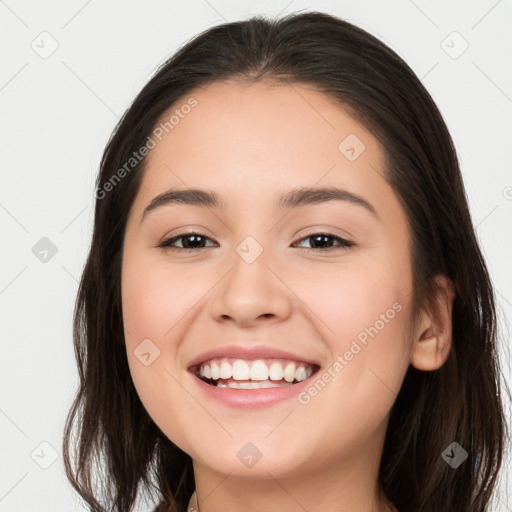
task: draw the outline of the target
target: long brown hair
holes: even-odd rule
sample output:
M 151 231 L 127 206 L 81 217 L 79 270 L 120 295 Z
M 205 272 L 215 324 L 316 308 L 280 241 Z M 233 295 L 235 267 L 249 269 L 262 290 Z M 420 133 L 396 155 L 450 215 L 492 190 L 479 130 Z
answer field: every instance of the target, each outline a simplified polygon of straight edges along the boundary
M 473 228 L 455 149 L 445 123 L 432 98 L 408 65 L 393 51 L 369 33 L 337 17 L 315 11 L 274 19 L 259 16 L 243 21 L 223 24 L 204 31 L 187 43 L 159 68 L 117 124 L 104 153 L 98 178 L 92 243 L 79 288 L 74 315 L 74 340 L 80 383 L 65 426 L 63 449 L 66 473 L 71 483 L 92 510 L 131 511 L 141 491 L 157 498 L 171 509 L 182 512 L 195 486 L 191 459 L 162 433 L 146 412 L 132 383 L 125 350 L 120 288 L 123 240 L 128 214 L 138 190 L 146 159 L 142 160 L 114 183 L 111 179 L 146 142 L 164 112 L 198 88 L 220 80 L 258 81 L 263 79 L 312 85 L 348 110 L 377 137 L 386 151 L 386 177 L 404 208 L 412 233 L 411 247 L 414 277 L 414 312 L 432 300 L 436 274 L 446 274 L 457 286 L 452 313 L 452 348 L 445 365 L 433 372 L 419 371 L 410 366 L 391 413 L 378 479 L 386 496 L 402 512 L 487 512 L 502 460 L 506 436 L 497 348 L 495 300 L 489 275 Z M 468 459 L 454 471 L 440 456 L 454 440 L 468 452 Z

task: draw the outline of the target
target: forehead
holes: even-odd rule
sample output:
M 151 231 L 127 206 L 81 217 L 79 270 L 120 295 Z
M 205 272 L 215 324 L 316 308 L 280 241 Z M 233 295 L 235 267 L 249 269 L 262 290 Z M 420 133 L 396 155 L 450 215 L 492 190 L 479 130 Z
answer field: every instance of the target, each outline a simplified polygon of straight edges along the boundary
M 377 140 L 341 106 L 324 94 L 305 84 L 286 84 L 271 82 L 240 83 L 231 82 L 215 82 L 203 89 L 198 89 L 179 100 L 160 120 L 165 123 L 173 111 L 179 110 L 192 96 L 198 104 L 188 114 L 181 116 L 179 123 L 168 130 L 171 137 L 163 136 L 170 145 L 174 144 L 174 151 L 185 142 L 196 147 L 195 153 L 216 148 L 228 150 L 238 155 L 250 155 L 265 147 L 270 150 L 278 148 L 290 158 L 293 153 L 298 161 L 308 156 L 315 157 L 320 153 L 338 157 L 339 153 L 338 145 L 347 135 L 353 135 L 365 144 L 366 155 L 380 152 Z M 152 155 L 158 155 L 162 152 L 156 148 Z
M 308 85 L 270 82 L 242 83 L 231 82 L 214 82 L 205 88 L 195 90 L 178 101 L 162 116 L 159 124 L 162 128 L 174 113 L 174 123 L 169 125 L 149 154 L 138 199 L 146 203 L 165 188 L 206 188 L 218 191 L 221 196 L 239 196 L 242 191 L 246 206 L 251 199 L 260 202 L 266 198 L 273 200 L 280 193 L 293 188 L 321 186 L 341 186 L 356 193 L 370 197 L 393 194 L 383 176 L 384 154 L 377 139 L 342 107 L 327 96 Z M 179 110 L 192 99 L 196 102 L 194 108 Z

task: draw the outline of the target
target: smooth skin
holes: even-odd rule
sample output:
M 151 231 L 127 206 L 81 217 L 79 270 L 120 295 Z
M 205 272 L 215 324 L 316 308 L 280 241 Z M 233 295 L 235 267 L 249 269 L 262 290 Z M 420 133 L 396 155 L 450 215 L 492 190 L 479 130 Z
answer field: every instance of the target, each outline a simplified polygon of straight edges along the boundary
M 390 411 L 410 364 L 427 372 L 443 366 L 451 345 L 451 314 L 454 289 L 449 280 L 439 277 L 442 288 L 434 309 L 425 310 L 412 330 L 412 267 L 407 216 L 384 176 L 384 151 L 375 137 L 331 99 L 309 86 L 258 82 L 249 85 L 231 81 L 214 83 L 191 94 L 199 103 L 151 151 L 141 186 L 130 213 L 125 234 L 122 271 L 122 298 L 128 359 L 134 384 L 148 413 L 169 439 L 192 457 L 200 511 L 335 512 L 380 512 L 394 510 L 382 502 L 378 482 L 378 470 Z M 305 405 L 294 398 L 262 408 L 242 409 L 206 400 L 187 368 L 191 360 L 205 351 L 232 343 L 271 345 L 320 362 L 322 373 L 350 348 L 352 341 L 397 302 L 403 308 Z M 374 207 L 376 214 L 358 204 L 340 199 L 285 210 L 276 206 L 279 196 L 295 188 L 332 187 L 338 187 L 362 197 Z M 224 208 L 169 203 L 142 214 L 153 198 L 170 189 L 184 190 L 193 188 L 214 191 L 224 204 Z M 246 262 L 235 249 L 250 235 L 264 250 L 253 263 Z M 133 353 L 144 339 L 150 339 L 161 354 L 147 367 Z M 366 146 L 353 162 L 337 146 L 352 133 Z M 241 463 L 236 452 L 249 441 L 263 454 L 252 468 Z M 188 231 L 206 237 L 198 249 L 184 250 L 191 237 L 175 240 L 173 249 L 158 244 Z M 354 243 L 345 248 L 333 237 L 317 245 L 312 234 L 328 233 Z

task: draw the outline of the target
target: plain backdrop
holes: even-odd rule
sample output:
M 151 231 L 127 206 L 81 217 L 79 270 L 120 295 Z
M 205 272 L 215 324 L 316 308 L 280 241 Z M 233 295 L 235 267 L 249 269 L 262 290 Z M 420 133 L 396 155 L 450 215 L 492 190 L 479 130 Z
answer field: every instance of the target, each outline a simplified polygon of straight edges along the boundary
M 273 16 L 299 10 L 320 10 L 345 18 L 380 38 L 402 57 L 422 80 L 439 107 L 456 144 L 474 224 L 496 288 L 502 343 L 508 344 L 512 309 L 512 277 L 508 267 L 512 259 L 511 227 L 512 213 L 512 0 L 452 1 L 401 0 L 389 1 L 255 1 L 211 0 L 130 2 L 89 0 L 32 2 L 0 0 L 0 109 L 1 158 L 0 217 L 1 234 L 0 297 L 1 380 L 0 393 L 0 512 L 83 510 L 64 474 L 61 450 L 64 423 L 77 383 L 71 328 L 73 304 L 90 241 L 94 201 L 94 183 L 102 151 L 115 124 L 158 65 L 192 36 L 212 26 L 262 13 Z M 512 510 L 512 500 L 507 497 L 507 480 L 512 480 L 508 460 L 492 512 Z M 137 510 L 151 510 L 151 504 L 139 503 Z M 504 361 L 504 368 L 510 383 L 509 360 Z M 507 414 L 510 419 L 512 405 L 506 401 Z

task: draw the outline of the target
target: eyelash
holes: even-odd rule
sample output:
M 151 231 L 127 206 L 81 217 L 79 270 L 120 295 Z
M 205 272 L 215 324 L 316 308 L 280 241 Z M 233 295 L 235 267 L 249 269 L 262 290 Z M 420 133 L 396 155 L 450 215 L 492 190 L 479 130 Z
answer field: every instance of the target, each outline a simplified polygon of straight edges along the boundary
M 333 234 L 324 232 L 317 232 L 300 239 L 299 242 L 310 238 L 313 238 L 319 236 L 327 236 L 341 243 L 337 247 L 319 248 L 303 248 L 307 251 L 320 252 L 329 252 L 336 249 L 347 249 L 355 245 L 354 243 Z M 193 248 L 175 247 L 169 244 L 176 242 L 176 241 L 189 236 L 197 235 L 205 239 L 210 240 L 210 239 L 200 233 L 192 232 L 182 233 L 171 238 L 165 240 L 157 246 L 160 248 L 173 251 L 190 252 L 195 252 L 202 249 L 205 249 L 206 247 Z

